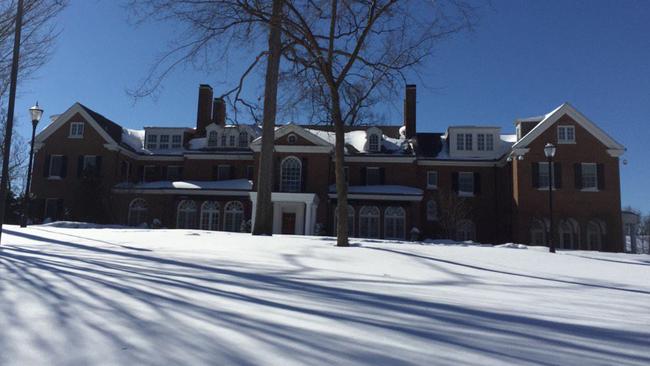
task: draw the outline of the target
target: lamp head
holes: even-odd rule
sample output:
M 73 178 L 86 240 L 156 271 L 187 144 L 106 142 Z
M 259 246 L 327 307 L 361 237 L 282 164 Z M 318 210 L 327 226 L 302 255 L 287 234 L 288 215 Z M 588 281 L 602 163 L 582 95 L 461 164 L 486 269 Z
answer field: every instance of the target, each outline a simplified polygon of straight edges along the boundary
M 556 152 L 556 148 L 553 144 L 549 143 L 547 143 L 544 148 L 544 153 L 547 158 L 549 158 L 549 159 L 554 157 Z
M 41 118 L 43 114 L 43 110 L 39 106 L 37 101 L 36 104 L 30 108 L 29 109 L 31 119 L 34 126 L 34 127 L 37 125 Z

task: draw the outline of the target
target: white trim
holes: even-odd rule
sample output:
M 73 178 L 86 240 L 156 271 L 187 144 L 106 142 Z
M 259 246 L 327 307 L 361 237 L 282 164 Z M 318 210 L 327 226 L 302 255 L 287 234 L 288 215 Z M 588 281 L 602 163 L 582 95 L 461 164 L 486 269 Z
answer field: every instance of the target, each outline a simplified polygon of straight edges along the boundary
M 368 200 L 385 201 L 402 201 L 417 202 L 422 200 L 423 195 L 414 195 L 410 196 L 404 195 L 367 194 L 348 194 L 348 199 Z M 337 194 L 335 193 L 329 193 L 327 197 L 337 199 Z
M 95 119 L 91 117 L 81 105 L 77 102 L 62 114 L 52 123 L 35 136 L 35 143 L 42 143 L 57 130 L 71 119 L 75 114 L 79 113 L 86 121 L 90 126 L 94 128 L 99 135 L 112 145 L 117 145 L 117 142 L 99 125 Z M 84 133 L 86 130 L 84 126 Z
M 276 192 L 272 192 L 272 196 L 271 198 L 272 202 L 301 202 L 307 204 L 315 204 L 319 202 L 318 196 L 314 193 L 298 193 Z M 247 192 L 252 202 L 256 202 L 257 192 Z
M 70 124 L 68 138 L 75 139 L 83 139 L 85 130 L 85 123 L 80 121 L 71 121 Z M 72 132 L 74 128 L 74 126 L 81 126 L 81 134 L 79 135 L 73 135 Z
M 248 160 L 254 160 L 253 154 L 245 154 L 247 155 L 241 154 L 234 155 L 226 154 L 216 154 L 213 153 L 209 154 L 184 154 L 183 157 L 189 160 Z
M 478 167 L 493 167 L 498 165 L 501 159 L 496 161 L 466 161 L 444 160 L 418 160 L 416 165 L 425 166 L 452 166 L 457 167 L 461 166 Z
M 273 148 L 275 152 L 288 153 L 325 153 L 327 154 L 333 151 L 333 146 L 322 146 L 300 145 L 277 145 Z M 260 152 L 261 146 L 260 149 L 254 147 L 253 151 Z
M 558 125 L 556 129 L 557 144 L 576 144 L 576 140 L 575 127 L 574 125 Z M 569 128 L 573 130 L 573 138 L 572 140 L 566 139 L 566 132 Z M 560 129 L 565 129 L 565 138 L 564 140 L 560 140 Z
M 371 156 L 345 156 L 344 161 L 347 162 L 354 162 L 377 163 L 412 163 L 417 159 L 413 156 L 401 157 Z M 332 161 L 334 161 L 336 157 L 332 157 Z
M 318 146 L 328 146 L 331 150 L 334 146 L 327 141 L 299 126 L 295 124 L 291 123 L 283 126 L 275 130 L 274 136 L 274 140 L 289 134 L 290 133 L 294 133 L 302 137 L 308 141 Z M 253 151 L 258 152 L 261 148 L 261 141 L 262 137 L 261 136 L 253 140 L 249 145 Z M 287 145 L 276 145 L 275 149 L 279 152 L 278 147 Z
M 195 195 L 218 196 L 235 196 L 244 197 L 249 195 L 249 191 L 221 190 L 186 189 L 144 189 L 122 188 L 113 188 L 111 192 L 122 194 L 164 194 L 187 195 Z
M 568 103 L 564 103 L 553 111 L 545 116 L 545 118 L 530 131 L 513 145 L 513 149 L 521 148 L 525 148 L 551 126 L 557 122 L 562 116 L 567 115 L 605 145 L 610 150 L 616 150 L 621 152 L 625 151 L 625 147 L 616 141 L 610 136 L 572 106 Z

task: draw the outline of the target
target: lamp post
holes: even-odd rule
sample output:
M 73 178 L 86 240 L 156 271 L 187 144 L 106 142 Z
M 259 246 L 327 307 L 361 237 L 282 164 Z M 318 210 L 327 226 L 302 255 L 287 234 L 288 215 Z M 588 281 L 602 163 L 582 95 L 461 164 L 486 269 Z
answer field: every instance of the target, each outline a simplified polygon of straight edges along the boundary
M 544 153 L 547 159 L 548 163 L 548 173 L 549 209 L 549 214 L 550 222 L 549 233 L 547 236 L 547 243 L 549 247 L 549 252 L 555 253 L 555 243 L 553 239 L 554 228 L 553 213 L 553 202 L 552 195 L 554 183 L 553 174 L 553 159 L 555 155 L 556 151 L 556 147 L 551 143 L 547 143 L 544 148 Z
M 33 160 L 33 155 L 35 139 L 35 134 L 36 128 L 41 118 L 43 113 L 43 109 L 39 108 L 37 101 L 36 104 L 29 109 L 31 119 L 32 123 L 32 133 L 30 150 L 28 167 L 26 184 L 23 199 L 23 212 L 21 220 L 21 227 L 26 227 L 28 219 L 30 202 L 30 191 L 31 175 Z

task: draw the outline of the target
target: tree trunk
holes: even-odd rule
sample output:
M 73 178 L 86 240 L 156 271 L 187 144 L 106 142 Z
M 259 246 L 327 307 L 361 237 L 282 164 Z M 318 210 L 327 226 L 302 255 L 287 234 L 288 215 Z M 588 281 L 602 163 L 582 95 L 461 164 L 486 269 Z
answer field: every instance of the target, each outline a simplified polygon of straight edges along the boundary
M 337 246 L 345 247 L 349 246 L 348 235 L 348 212 L 347 193 L 348 189 L 345 177 L 344 168 L 345 134 L 340 105 L 340 97 L 337 87 L 330 86 L 332 101 L 331 115 L 335 130 L 335 170 L 337 197 L 337 208 L 338 212 L 337 225 Z
M 262 138 L 262 145 L 259 162 L 257 189 L 257 197 L 255 217 L 255 223 L 252 231 L 252 235 L 273 235 L 273 205 L 271 200 L 273 183 L 273 156 L 278 82 L 281 53 L 281 24 L 283 0 L 273 0 L 272 16 L 270 22 L 269 39 L 268 43 L 269 47 L 265 85 Z

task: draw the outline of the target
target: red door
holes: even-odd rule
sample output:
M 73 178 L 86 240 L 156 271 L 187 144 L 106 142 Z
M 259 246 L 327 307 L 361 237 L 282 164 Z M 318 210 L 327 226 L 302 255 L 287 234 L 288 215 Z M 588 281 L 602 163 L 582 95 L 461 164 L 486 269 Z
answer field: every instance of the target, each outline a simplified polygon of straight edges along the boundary
M 282 216 L 282 224 L 281 233 L 284 234 L 295 234 L 296 214 L 294 213 L 283 213 Z

